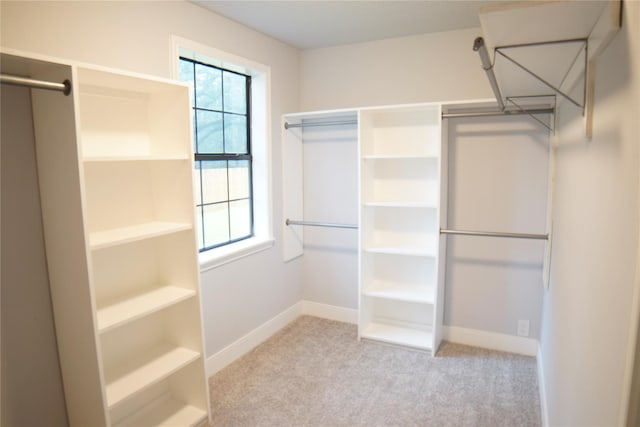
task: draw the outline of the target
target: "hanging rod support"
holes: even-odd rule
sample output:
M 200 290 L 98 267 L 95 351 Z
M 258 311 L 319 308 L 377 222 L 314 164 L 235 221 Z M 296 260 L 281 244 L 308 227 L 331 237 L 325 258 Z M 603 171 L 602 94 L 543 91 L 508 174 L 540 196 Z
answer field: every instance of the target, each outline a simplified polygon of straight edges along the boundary
M 34 79 L 4 74 L 0 74 L 0 83 L 5 84 L 28 87 L 49 90 L 60 91 L 68 96 L 71 92 L 71 83 L 68 79 L 61 83 L 52 82 Z
M 539 234 L 517 233 L 491 232 L 480 231 L 460 230 L 440 229 L 440 234 L 456 235 L 477 236 L 508 238 L 532 239 L 541 240 L 549 240 L 548 234 Z
M 553 133 L 553 129 L 548 125 L 528 111 L 523 107 L 514 101 L 512 97 L 506 97 L 507 102 L 510 102 L 518 108 L 522 113 L 527 114 L 533 119 L 535 120 L 544 127 Z
M 350 125 L 354 125 L 358 124 L 357 120 L 349 120 L 347 121 L 338 121 L 316 122 L 309 122 L 293 123 L 291 124 L 287 122 L 284 123 L 284 129 L 298 128 L 320 126 L 331 126 Z
M 483 38 L 478 36 L 474 41 L 473 48 L 474 51 L 478 52 L 482 63 L 482 67 L 486 73 L 499 106 L 500 110 L 505 110 L 505 107 L 494 72 L 492 64 Z
M 442 113 L 442 119 L 454 118 L 475 117 L 497 116 L 508 115 L 521 115 L 526 114 L 530 115 L 537 114 L 554 114 L 554 108 L 536 108 L 534 109 L 521 109 L 515 110 L 493 111 L 452 112 L 446 113 Z
M 293 225 L 311 226 L 320 227 L 342 228 L 349 229 L 358 229 L 358 225 L 352 224 L 329 223 L 323 222 L 301 221 L 295 220 L 291 220 L 287 218 L 285 222 L 286 226 Z
M 500 49 L 496 49 L 495 52 L 514 64 L 527 73 L 535 78 L 558 94 L 572 103 L 576 106 L 584 110 L 584 105 L 582 105 L 576 101 L 567 94 L 530 70 L 504 53 Z

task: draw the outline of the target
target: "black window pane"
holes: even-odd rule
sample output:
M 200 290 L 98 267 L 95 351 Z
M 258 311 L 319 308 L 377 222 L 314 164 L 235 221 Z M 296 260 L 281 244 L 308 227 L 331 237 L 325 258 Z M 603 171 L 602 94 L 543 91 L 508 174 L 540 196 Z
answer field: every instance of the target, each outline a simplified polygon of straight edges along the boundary
M 222 110 L 222 77 L 221 70 L 200 64 L 195 64 L 196 89 L 196 94 L 195 99 L 197 108 L 202 108 L 218 110 Z
M 194 64 L 190 61 L 185 60 L 181 59 L 179 63 L 179 79 L 180 81 L 188 83 L 191 88 L 193 93 L 194 81 Z
M 203 110 L 196 110 L 196 131 L 197 153 L 223 153 L 224 151 L 222 119 L 222 114 L 215 112 Z
M 246 118 L 245 116 L 241 116 L 229 114 L 224 114 L 224 121 L 225 143 L 225 153 L 242 154 L 247 154 L 247 129 Z
M 230 112 L 242 114 L 246 114 L 247 107 L 246 106 L 246 83 L 247 77 L 226 71 L 223 73 L 224 83 L 224 109 L 226 112 Z
M 193 88 L 194 150 L 197 159 L 194 164 L 194 186 L 197 221 L 197 234 L 199 249 L 203 251 L 253 236 L 253 218 L 251 180 L 252 160 L 229 160 L 229 155 L 250 155 L 249 112 L 249 77 L 181 57 L 179 65 L 179 79 L 188 83 Z M 207 155 L 207 160 L 198 159 L 199 154 Z

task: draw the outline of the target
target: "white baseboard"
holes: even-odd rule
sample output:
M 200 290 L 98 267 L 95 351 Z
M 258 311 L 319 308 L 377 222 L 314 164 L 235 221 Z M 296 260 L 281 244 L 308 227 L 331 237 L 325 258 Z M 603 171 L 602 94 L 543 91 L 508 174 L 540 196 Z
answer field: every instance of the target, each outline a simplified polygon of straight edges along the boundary
M 223 349 L 206 359 L 205 368 L 207 377 L 210 377 L 266 340 L 274 334 L 293 321 L 301 315 L 308 315 L 353 324 L 357 323 L 358 313 L 357 309 L 352 309 L 309 301 L 302 300 L 282 312 L 256 328 Z
M 537 356 L 538 350 L 538 341 L 531 338 L 515 336 L 485 331 L 458 327 L 454 326 L 443 326 L 443 339 L 448 341 L 472 346 L 532 356 Z
M 206 359 L 205 369 L 208 378 L 227 366 L 234 361 L 250 351 L 297 318 L 302 314 L 301 311 L 302 302 L 298 302 L 266 322 L 256 328 L 226 347 Z
M 301 303 L 301 314 L 338 321 L 346 323 L 357 324 L 358 320 L 358 310 L 337 306 L 324 304 L 311 301 L 302 300 Z
M 537 361 L 538 387 L 539 389 L 541 413 L 541 423 L 542 427 L 549 427 L 549 422 L 547 408 L 546 389 L 545 384 L 545 380 L 543 365 L 543 360 L 540 346 L 539 345 L 536 357 Z

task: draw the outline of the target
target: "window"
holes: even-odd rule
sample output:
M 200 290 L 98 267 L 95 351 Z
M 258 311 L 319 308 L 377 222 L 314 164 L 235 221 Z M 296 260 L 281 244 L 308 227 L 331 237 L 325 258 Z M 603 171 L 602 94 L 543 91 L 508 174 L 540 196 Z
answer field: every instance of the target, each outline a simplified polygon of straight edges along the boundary
M 251 129 L 251 76 L 180 56 L 179 65 L 179 79 L 190 84 L 193 91 L 193 100 L 196 206 L 199 248 L 201 252 L 250 238 L 254 236 L 252 176 Z
M 200 114 L 206 126 L 198 135 L 194 126 L 195 180 L 194 187 L 198 220 L 199 257 L 201 272 L 205 271 L 274 247 L 272 201 L 270 68 L 260 63 L 197 42 L 172 35 L 173 57 L 172 77 L 178 80 L 187 80 L 192 89 L 194 124 Z M 196 83 L 198 78 L 207 79 L 219 82 L 218 90 L 208 94 L 202 91 L 198 97 Z M 244 88 L 246 98 L 236 106 L 228 95 L 230 89 L 233 95 Z M 237 120 L 246 122 L 247 132 L 238 132 Z M 243 139 L 235 140 L 229 137 L 235 132 L 246 136 L 246 147 Z M 209 183 L 217 175 L 222 184 L 211 187 Z M 221 232 L 216 231 L 215 223 L 221 225 Z M 218 118 L 208 125 L 207 118 Z M 188 77 L 182 78 L 183 68 Z M 247 79 L 244 86 L 238 82 Z M 224 201 L 217 191 L 224 194 Z M 209 140 L 206 132 L 212 133 Z M 214 100 L 215 92 L 219 98 Z M 197 145 L 204 141 L 204 146 Z

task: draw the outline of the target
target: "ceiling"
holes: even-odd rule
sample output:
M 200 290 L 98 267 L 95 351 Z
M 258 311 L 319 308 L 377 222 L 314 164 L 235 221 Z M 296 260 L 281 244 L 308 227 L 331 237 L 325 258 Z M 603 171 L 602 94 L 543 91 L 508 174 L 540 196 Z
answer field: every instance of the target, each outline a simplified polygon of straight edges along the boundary
M 419 0 L 408 1 L 368 0 L 351 0 L 333 1 L 323 0 L 271 1 L 240 1 L 192 0 L 192 2 L 300 49 L 310 49 L 420 34 L 479 27 L 478 10 L 482 7 L 490 4 L 503 3 L 505 1 Z

